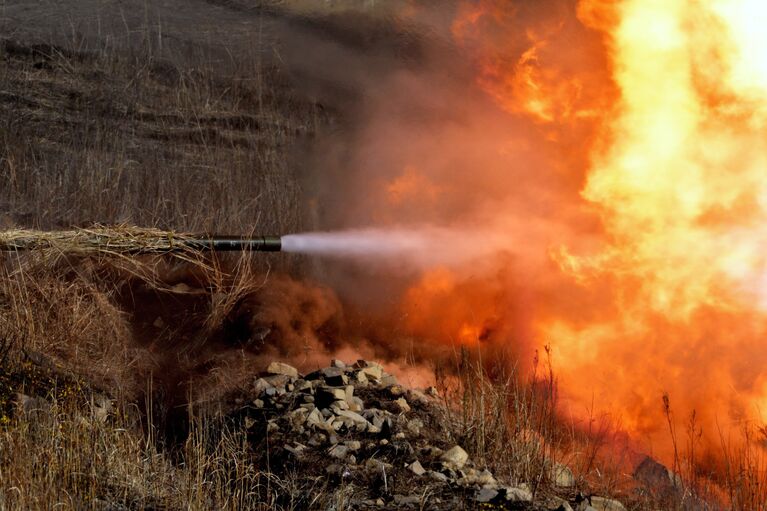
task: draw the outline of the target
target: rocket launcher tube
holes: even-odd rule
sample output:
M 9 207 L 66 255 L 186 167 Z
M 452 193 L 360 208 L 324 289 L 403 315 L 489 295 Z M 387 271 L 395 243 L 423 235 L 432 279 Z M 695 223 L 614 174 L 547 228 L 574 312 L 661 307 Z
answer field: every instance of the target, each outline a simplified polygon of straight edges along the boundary
M 282 244 L 280 236 L 264 236 L 250 237 L 228 236 L 214 236 L 210 237 L 205 237 L 186 239 L 181 242 L 187 248 L 204 251 L 249 251 L 276 252 L 282 250 Z

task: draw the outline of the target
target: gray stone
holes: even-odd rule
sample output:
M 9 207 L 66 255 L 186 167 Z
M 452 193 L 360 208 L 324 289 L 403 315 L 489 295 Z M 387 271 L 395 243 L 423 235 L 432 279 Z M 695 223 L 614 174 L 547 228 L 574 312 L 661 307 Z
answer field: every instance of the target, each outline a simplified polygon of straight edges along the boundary
M 362 412 L 364 409 L 364 402 L 358 397 L 354 396 L 349 403 L 349 409 L 356 412 Z
M 499 492 L 497 490 L 489 488 L 481 488 L 476 495 L 475 498 L 476 501 L 482 503 L 487 503 L 491 501 L 497 497 Z
M 405 398 L 400 398 L 393 401 L 394 406 L 396 410 L 400 413 L 406 413 L 412 410 Z
M 346 369 L 347 365 L 342 361 L 337 359 L 332 359 L 330 363 L 331 367 L 342 369 Z
M 257 378 L 254 383 L 254 395 L 259 396 L 262 394 L 268 389 L 274 387 L 263 378 Z
M 328 452 L 329 455 L 337 459 L 345 459 L 349 452 L 349 448 L 347 446 L 340 444 L 335 444 Z
M 383 370 L 381 366 L 376 364 L 376 365 L 361 368 L 360 371 L 362 373 L 369 379 L 373 379 L 379 381 L 380 381 L 383 375 Z
M 356 440 L 350 440 L 344 442 L 344 445 L 350 449 L 348 450 L 354 451 L 358 451 L 361 447 L 361 442 Z
M 337 415 L 340 417 L 348 418 L 355 423 L 360 424 L 364 424 L 367 428 L 368 421 L 361 415 L 355 412 L 347 410 L 340 410 Z
M 336 367 L 329 367 L 321 370 L 324 379 L 327 384 L 335 387 L 342 386 L 346 385 L 348 382 L 348 378 L 344 372 L 344 370 Z
M 368 384 L 368 379 L 365 373 L 361 371 L 359 371 L 354 374 L 353 379 L 353 380 L 356 385 L 365 386 Z
M 253 401 L 254 406 L 257 408 L 263 408 L 265 404 L 263 400 L 259 399 L 257 399 Z
M 426 471 L 418 460 L 417 460 L 406 467 L 408 468 L 408 469 L 416 475 L 419 476 L 425 475 Z
M 459 446 L 456 445 L 441 455 L 440 459 L 444 465 L 455 470 L 462 468 L 465 465 L 469 458 L 468 453 Z
M 317 389 L 315 397 L 315 402 L 320 403 L 320 406 L 326 406 L 335 401 L 346 401 L 346 393 L 344 388 L 321 387 Z
M 443 482 L 447 482 L 449 478 L 444 474 L 440 472 L 436 471 L 428 471 L 428 476 L 432 479 L 436 481 Z
M 313 391 L 313 386 L 312 382 L 302 379 L 298 379 L 294 384 L 294 389 L 296 392 L 300 392 L 304 393 L 309 394 Z
M 349 405 L 348 404 L 345 400 L 340 400 L 342 401 L 335 401 L 335 402 L 331 404 L 330 409 L 336 414 L 341 411 L 345 411 L 349 409 Z
M 298 378 L 298 373 L 297 369 L 287 364 L 279 362 L 271 362 L 267 368 L 267 373 L 277 375 L 279 374 L 288 376 L 294 378 Z

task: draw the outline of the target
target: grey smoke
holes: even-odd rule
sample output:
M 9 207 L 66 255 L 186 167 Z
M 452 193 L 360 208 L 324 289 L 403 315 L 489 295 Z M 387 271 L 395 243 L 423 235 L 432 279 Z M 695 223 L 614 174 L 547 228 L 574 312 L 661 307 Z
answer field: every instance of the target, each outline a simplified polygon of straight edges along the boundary
M 509 240 L 492 231 L 479 232 L 458 228 L 429 227 L 401 228 L 371 228 L 326 232 L 302 233 L 282 236 L 282 246 L 284 251 L 381 263 L 393 262 L 416 269 L 420 269 L 438 266 L 459 266 L 509 249 Z

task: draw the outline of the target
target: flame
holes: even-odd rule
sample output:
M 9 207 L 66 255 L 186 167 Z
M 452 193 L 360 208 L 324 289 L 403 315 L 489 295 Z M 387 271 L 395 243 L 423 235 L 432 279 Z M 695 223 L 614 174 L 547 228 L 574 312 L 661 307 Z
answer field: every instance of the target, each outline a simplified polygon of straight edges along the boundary
M 657 450 L 665 450 L 660 396 L 665 392 L 688 414 L 694 409 L 710 430 L 759 417 L 759 408 L 767 402 L 767 375 L 761 368 L 767 360 L 759 341 L 767 331 L 767 142 L 763 134 L 767 117 L 767 35 L 760 23 L 767 6 L 754 0 L 713 0 L 707 3 L 687 0 L 581 0 L 576 8 L 559 10 L 521 30 L 520 7 L 490 0 L 464 3 L 451 30 L 458 41 L 477 58 L 477 83 L 504 111 L 544 127 L 563 154 L 577 151 L 585 166 L 580 193 L 562 200 L 562 211 L 551 215 L 578 232 L 566 212 L 575 202 L 599 215 L 598 243 L 553 235 L 548 252 L 562 280 L 553 279 L 562 293 L 570 293 L 570 302 L 583 300 L 581 309 L 554 296 L 552 281 L 534 291 L 527 311 L 534 343 L 551 343 L 565 365 L 560 366 L 562 392 L 575 409 L 586 410 L 596 395 L 620 417 L 627 430 L 645 439 Z M 480 300 L 446 306 L 441 327 L 459 339 L 480 338 L 484 322 L 499 323 L 509 303 Z M 440 274 L 428 276 L 411 290 L 405 305 L 411 310 L 458 295 L 459 281 Z M 563 52 L 574 23 L 601 34 L 601 45 L 582 48 L 583 55 Z M 425 318 L 411 323 L 414 330 L 425 329 Z M 434 310 L 421 316 L 436 318 Z

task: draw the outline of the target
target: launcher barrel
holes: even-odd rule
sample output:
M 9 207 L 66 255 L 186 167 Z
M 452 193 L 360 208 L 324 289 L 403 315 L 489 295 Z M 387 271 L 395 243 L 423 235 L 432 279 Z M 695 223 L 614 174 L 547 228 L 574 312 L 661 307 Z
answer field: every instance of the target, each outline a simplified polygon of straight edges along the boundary
M 211 237 L 202 237 L 185 240 L 184 245 L 189 248 L 202 251 L 250 251 L 273 252 L 281 251 L 282 247 L 281 238 L 278 236 L 259 236 L 253 237 L 231 236 L 213 236 Z

